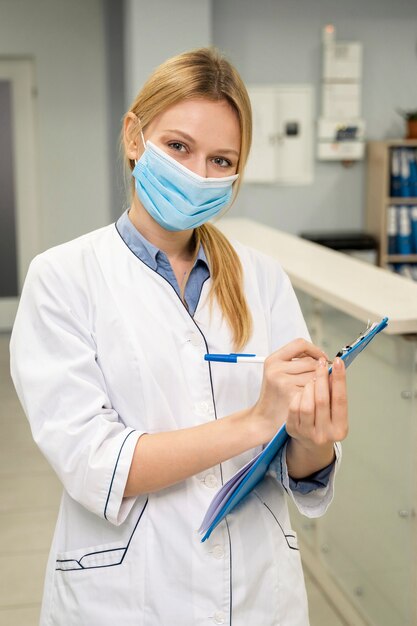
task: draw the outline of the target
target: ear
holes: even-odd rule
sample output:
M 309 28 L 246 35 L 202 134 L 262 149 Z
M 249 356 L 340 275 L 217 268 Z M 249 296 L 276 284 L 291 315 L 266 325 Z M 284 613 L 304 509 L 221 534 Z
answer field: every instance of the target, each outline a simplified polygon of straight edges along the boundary
M 125 152 L 128 159 L 133 160 L 139 159 L 140 155 L 143 151 L 143 147 L 139 129 L 139 122 L 137 116 L 132 112 L 128 112 L 125 116 L 123 126 L 123 136 Z

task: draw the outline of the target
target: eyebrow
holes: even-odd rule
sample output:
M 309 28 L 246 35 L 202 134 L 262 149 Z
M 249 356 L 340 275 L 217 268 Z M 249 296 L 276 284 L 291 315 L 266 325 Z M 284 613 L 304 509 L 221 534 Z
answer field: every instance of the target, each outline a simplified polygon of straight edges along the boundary
M 177 129 L 166 129 L 165 133 L 166 132 L 172 133 L 180 135 L 188 142 L 192 144 L 195 144 L 195 140 L 189 135 L 185 132 L 181 130 Z M 232 153 L 238 157 L 239 157 L 239 153 L 238 151 L 234 149 L 222 148 L 223 149 L 218 149 L 217 151 L 222 154 L 232 154 Z

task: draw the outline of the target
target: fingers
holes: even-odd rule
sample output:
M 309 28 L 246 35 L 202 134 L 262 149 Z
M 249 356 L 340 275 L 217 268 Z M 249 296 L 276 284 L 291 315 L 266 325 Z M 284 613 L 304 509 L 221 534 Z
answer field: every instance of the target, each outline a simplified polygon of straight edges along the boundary
M 287 431 L 290 436 L 295 437 L 299 431 L 300 427 L 300 409 L 301 399 L 305 388 L 294 394 L 290 403 L 288 413 L 286 424 Z
M 268 379 L 273 382 L 275 377 L 279 377 L 283 374 L 293 376 L 292 384 L 298 387 L 304 386 L 315 374 L 318 359 L 323 357 L 323 351 L 316 346 L 302 339 L 298 339 L 285 346 L 279 350 L 271 354 L 265 361 L 265 373 Z
M 314 380 L 309 381 L 299 395 L 298 406 L 298 428 L 299 434 L 303 439 L 310 440 L 316 443 L 321 440 L 322 432 L 325 431 L 328 423 L 330 410 L 329 407 L 329 394 L 327 382 L 325 375 L 322 370 L 326 371 L 327 367 L 321 363 L 317 367 L 316 376 Z M 297 420 L 294 414 L 293 421 L 293 426 L 297 425 Z M 291 408 L 295 409 L 295 402 Z
M 266 367 L 264 375 L 265 378 L 272 387 L 279 388 L 285 383 L 286 387 L 295 389 L 296 388 L 302 388 L 309 382 L 313 380 L 316 374 L 317 361 L 311 358 L 311 362 L 306 363 L 302 363 L 301 360 L 296 362 L 278 361 L 276 365 L 269 363 Z
M 287 430 L 291 436 L 302 441 L 304 446 L 308 448 L 320 447 L 321 449 L 330 442 L 339 441 L 345 438 L 348 432 L 347 421 L 347 405 L 345 371 L 343 362 L 339 358 L 334 361 L 331 379 L 329 379 L 327 357 L 321 349 L 306 340 L 296 339 L 268 357 L 265 362 L 260 404 L 262 411 L 275 416 L 279 404 L 281 414 L 287 416 Z
M 321 357 L 327 359 L 327 355 L 321 349 L 310 342 L 303 339 L 295 339 L 281 348 L 273 354 L 283 360 L 290 361 L 302 356 L 309 356 L 317 360 Z
M 340 358 L 336 358 L 333 363 L 332 374 L 331 399 L 331 418 L 335 440 L 339 441 L 345 438 L 348 432 L 348 414 L 347 401 L 346 378 L 345 366 L 343 362 Z
M 315 403 L 315 381 L 311 380 L 305 387 L 300 399 L 299 412 L 299 418 L 300 422 L 299 425 L 300 431 L 305 437 L 310 438 L 313 436 L 315 428 L 315 414 L 316 410 Z
M 328 371 L 328 367 L 327 363 L 324 359 L 320 359 L 316 371 L 316 378 L 314 388 L 315 418 L 315 434 L 317 442 L 325 442 L 329 435 L 332 419 L 330 400 L 329 378 Z
M 317 365 L 317 360 L 311 357 L 307 356 L 306 357 L 298 358 L 285 363 L 285 368 L 287 373 L 292 374 L 298 374 L 306 372 L 315 372 Z
M 317 365 L 317 360 L 311 357 L 298 358 L 290 361 L 280 359 L 276 353 L 267 358 L 266 366 L 271 369 L 284 372 L 290 374 L 299 374 L 307 372 L 315 372 Z
M 332 384 L 332 391 L 330 391 L 328 368 L 326 360 L 321 358 L 316 367 L 314 380 L 308 381 L 302 389 L 294 395 L 290 404 L 288 419 L 288 432 L 294 437 L 318 445 L 323 445 L 329 442 L 339 441 L 345 438 L 348 431 L 345 368 L 341 359 L 336 359 L 333 365 Z

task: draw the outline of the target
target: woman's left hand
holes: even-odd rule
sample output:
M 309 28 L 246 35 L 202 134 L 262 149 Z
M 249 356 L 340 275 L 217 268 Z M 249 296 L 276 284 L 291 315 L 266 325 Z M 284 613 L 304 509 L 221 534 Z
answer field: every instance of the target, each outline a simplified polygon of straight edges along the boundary
M 348 421 L 346 379 L 344 363 L 340 358 L 336 358 L 333 364 L 331 377 L 329 377 L 327 363 L 324 358 L 319 360 L 314 380 L 307 383 L 303 389 L 293 397 L 290 406 L 286 427 L 287 431 L 291 438 L 287 448 L 287 465 L 290 476 L 295 479 L 306 477 L 328 465 L 334 460 L 334 443 L 343 440 L 348 434 Z

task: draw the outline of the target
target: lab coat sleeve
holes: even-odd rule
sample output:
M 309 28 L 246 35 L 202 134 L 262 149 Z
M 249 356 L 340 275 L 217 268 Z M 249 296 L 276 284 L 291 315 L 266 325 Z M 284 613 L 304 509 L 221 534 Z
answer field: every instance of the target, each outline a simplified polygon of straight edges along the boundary
M 98 364 L 95 344 L 88 322 L 88 314 L 83 315 L 83 306 L 87 308 L 85 294 L 77 289 L 62 269 L 42 254 L 32 262 L 24 287 L 11 338 L 11 373 L 20 400 L 30 423 L 34 439 L 57 474 L 69 495 L 87 509 L 117 526 L 125 520 L 136 498 L 122 498 L 136 444 L 142 432 L 126 427 L 110 403 L 103 374 Z
M 326 511 L 333 499 L 334 493 L 334 486 L 335 476 L 339 466 L 341 458 L 341 446 L 337 442 L 334 447 L 336 459 L 331 472 L 327 486 L 322 488 L 318 488 L 305 494 L 291 489 L 286 460 L 286 451 L 287 445 L 285 445 L 271 465 L 269 470 L 283 486 L 286 491 L 295 504 L 300 513 L 309 518 L 315 518 L 324 515 Z

